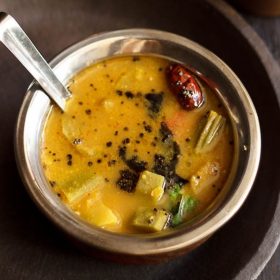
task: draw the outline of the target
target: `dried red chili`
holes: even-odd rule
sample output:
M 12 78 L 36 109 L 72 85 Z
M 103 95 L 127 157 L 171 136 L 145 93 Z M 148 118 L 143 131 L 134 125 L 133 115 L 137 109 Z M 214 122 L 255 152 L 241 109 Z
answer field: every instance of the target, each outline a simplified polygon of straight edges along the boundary
M 176 96 L 179 102 L 184 109 L 188 110 L 192 110 L 198 108 L 202 105 L 204 101 L 204 97 L 198 84 L 194 77 L 190 73 L 183 65 L 179 64 L 171 64 L 167 69 L 166 74 L 168 82 L 172 91 Z

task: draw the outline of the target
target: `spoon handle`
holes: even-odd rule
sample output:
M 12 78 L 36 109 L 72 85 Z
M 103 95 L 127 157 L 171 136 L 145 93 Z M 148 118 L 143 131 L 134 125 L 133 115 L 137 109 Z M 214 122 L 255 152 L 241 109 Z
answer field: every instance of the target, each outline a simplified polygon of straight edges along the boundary
M 58 79 L 48 64 L 33 44 L 26 34 L 15 20 L 14 18 L 4 12 L 0 12 L 0 40 L 15 56 L 39 83 L 53 101 L 64 111 L 66 99 L 70 97 L 70 94 L 67 90 Z

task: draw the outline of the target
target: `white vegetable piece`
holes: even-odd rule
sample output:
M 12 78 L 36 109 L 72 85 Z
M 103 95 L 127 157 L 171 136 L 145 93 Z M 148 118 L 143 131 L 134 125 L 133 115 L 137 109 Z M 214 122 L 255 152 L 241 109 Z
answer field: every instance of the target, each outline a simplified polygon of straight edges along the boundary
M 139 180 L 136 187 L 136 191 L 144 194 L 149 196 L 156 202 L 160 200 L 164 193 L 165 178 L 162 176 L 152 172 L 146 170 L 142 172 L 139 178 Z
M 78 201 L 82 198 L 88 193 L 92 192 L 96 187 L 104 185 L 104 178 L 100 176 L 96 176 L 90 177 L 85 174 L 81 174 L 83 175 L 77 175 L 73 178 L 65 183 L 61 186 L 58 187 L 58 190 L 64 194 L 70 204 L 72 203 L 76 203 Z
M 108 207 L 102 202 L 102 201 L 98 200 L 96 201 L 90 202 L 90 207 L 88 207 L 88 211 L 85 214 L 88 221 L 97 226 L 102 227 L 110 225 L 116 225 L 120 223 L 120 220 L 118 216 Z
M 199 194 L 199 193 L 215 183 L 219 178 L 221 172 L 219 163 L 215 162 L 208 162 L 200 168 L 190 179 L 190 185 L 192 189 L 195 194 Z

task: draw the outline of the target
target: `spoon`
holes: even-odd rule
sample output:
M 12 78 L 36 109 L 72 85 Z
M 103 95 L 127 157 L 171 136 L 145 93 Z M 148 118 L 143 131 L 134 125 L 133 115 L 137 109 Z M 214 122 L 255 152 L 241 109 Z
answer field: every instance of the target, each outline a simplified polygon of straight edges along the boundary
M 13 17 L 3 12 L 0 12 L 0 40 L 14 55 L 23 65 L 38 82 L 45 91 L 48 96 L 64 111 L 66 101 L 71 95 L 67 89 L 63 85 L 59 80 L 50 67 L 23 30 L 16 21 Z

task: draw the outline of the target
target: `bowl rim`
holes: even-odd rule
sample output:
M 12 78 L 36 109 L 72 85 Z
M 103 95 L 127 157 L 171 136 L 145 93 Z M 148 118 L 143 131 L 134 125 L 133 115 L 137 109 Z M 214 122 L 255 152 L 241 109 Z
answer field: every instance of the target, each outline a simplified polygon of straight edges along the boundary
M 22 104 L 18 117 L 15 135 L 15 150 L 17 166 L 26 188 L 33 200 L 42 211 L 57 225 L 67 233 L 81 241 L 89 245 L 96 246 L 104 250 L 113 251 L 118 253 L 138 255 L 152 255 L 164 253 L 181 249 L 192 245 L 204 240 L 226 223 L 240 208 L 249 194 L 256 176 L 260 159 L 261 147 L 260 125 L 257 114 L 251 99 L 244 86 L 239 79 L 234 73 L 223 61 L 210 51 L 189 39 L 172 33 L 151 29 L 126 29 L 96 34 L 74 44 L 67 48 L 56 56 L 50 63 L 52 68 L 76 51 L 85 46 L 92 43 L 110 38 L 128 36 L 138 38 L 152 38 L 168 40 L 195 50 L 199 54 L 213 64 L 219 69 L 222 69 L 225 76 L 230 79 L 241 99 L 246 110 L 249 125 L 250 143 L 248 162 L 245 168 L 246 172 L 242 177 L 237 189 L 216 214 L 212 216 L 210 220 L 197 227 L 192 231 L 179 234 L 175 233 L 154 238 L 147 236 L 142 237 L 121 235 L 90 227 L 86 227 L 79 228 L 75 222 L 70 222 L 67 218 L 62 215 L 56 215 L 51 206 L 34 186 L 35 182 L 30 170 L 24 151 L 24 127 L 26 114 L 33 96 L 29 94 L 26 95 Z M 96 240 L 92 240 L 92 234 L 93 230 L 97 234 L 100 239 Z M 28 87 L 28 92 L 31 93 L 34 82 Z M 120 248 L 119 244 L 125 241 L 127 246 Z

